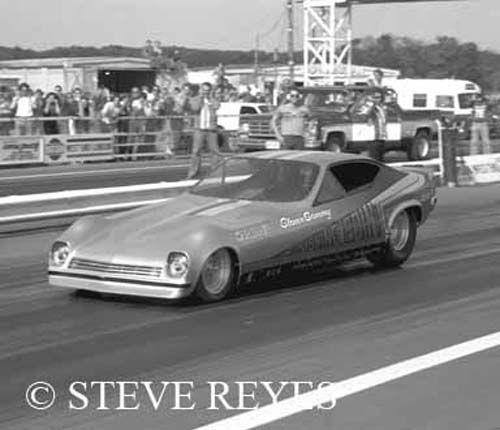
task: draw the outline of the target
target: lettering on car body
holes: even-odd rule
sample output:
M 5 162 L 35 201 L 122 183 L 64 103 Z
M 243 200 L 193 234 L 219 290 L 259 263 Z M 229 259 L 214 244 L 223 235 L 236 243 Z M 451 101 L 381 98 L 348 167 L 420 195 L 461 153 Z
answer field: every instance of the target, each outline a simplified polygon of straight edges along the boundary
M 333 253 L 383 242 L 387 239 L 387 235 L 384 212 L 380 205 L 368 204 L 350 214 L 334 222 L 303 240 L 291 248 L 278 255 L 277 257 L 281 256 L 302 255 L 309 252 L 326 251 Z
M 293 227 L 299 226 L 309 222 L 325 218 L 331 220 L 331 209 L 327 209 L 317 212 L 306 211 L 299 217 L 294 218 L 288 217 L 282 217 L 280 220 L 280 228 L 287 229 Z
M 369 204 L 341 219 L 330 226 L 313 235 L 300 244 L 300 252 L 317 251 L 331 249 L 338 249 L 349 248 L 353 245 L 357 245 L 362 246 L 384 241 L 386 237 L 386 233 L 384 219 L 384 214 L 380 206 Z
M 236 240 L 241 242 L 245 241 L 249 241 L 258 240 L 266 237 L 270 235 L 271 229 L 270 224 L 263 224 L 259 225 L 253 226 L 247 228 L 236 231 L 235 234 Z

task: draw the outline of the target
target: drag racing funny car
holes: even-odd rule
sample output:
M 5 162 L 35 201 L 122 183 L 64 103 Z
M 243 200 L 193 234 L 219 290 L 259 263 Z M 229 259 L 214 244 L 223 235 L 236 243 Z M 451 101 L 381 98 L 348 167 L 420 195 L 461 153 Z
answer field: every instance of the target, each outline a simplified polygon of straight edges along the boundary
M 98 292 L 174 299 L 194 295 L 205 301 L 216 301 L 225 298 L 243 284 L 250 284 L 261 276 L 276 275 L 282 276 L 300 265 L 321 260 L 333 265 L 354 259 L 365 258 L 379 267 L 397 267 L 408 259 L 414 246 L 417 229 L 427 218 L 436 203 L 435 188 L 432 176 L 423 169 L 399 170 L 360 155 L 327 153 L 314 151 L 265 151 L 225 158 L 219 166 L 185 192 L 164 202 L 121 213 L 86 216 L 77 221 L 53 243 L 50 254 L 49 279 L 51 285 Z

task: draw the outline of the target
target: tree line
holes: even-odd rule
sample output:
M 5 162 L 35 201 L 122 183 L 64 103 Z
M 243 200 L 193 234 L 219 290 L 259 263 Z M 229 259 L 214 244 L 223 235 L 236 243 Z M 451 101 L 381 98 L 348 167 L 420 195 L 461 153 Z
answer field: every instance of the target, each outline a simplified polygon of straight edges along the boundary
M 471 42 L 461 43 L 455 38 L 445 36 L 441 36 L 431 43 L 425 43 L 414 39 L 389 35 L 383 35 L 377 38 L 369 37 L 355 40 L 353 44 L 353 62 L 357 64 L 385 67 L 401 70 L 402 77 L 413 78 L 451 78 L 472 80 L 477 83 L 486 90 L 492 92 L 500 92 L 500 54 L 491 51 L 479 49 L 477 45 Z
M 353 63 L 361 65 L 399 69 L 403 77 L 416 78 L 446 78 L 467 79 L 476 82 L 486 90 L 492 92 L 500 92 L 500 54 L 492 51 L 479 49 L 475 43 L 469 42 L 463 43 L 452 37 L 442 36 L 431 42 L 424 42 L 414 39 L 386 34 L 379 37 L 367 37 L 353 40 Z M 117 45 L 109 45 L 101 47 L 78 46 L 60 47 L 39 51 L 17 47 L 0 47 L 0 60 L 39 58 L 101 56 L 126 56 L 139 57 L 143 55 L 143 48 L 130 47 Z M 180 51 L 184 62 L 191 68 L 216 66 L 221 63 L 226 64 L 252 64 L 254 60 L 254 51 L 232 50 L 197 49 L 178 46 L 166 46 L 167 52 Z M 262 65 L 272 64 L 274 59 L 283 64 L 287 63 L 287 55 L 282 51 L 274 58 L 273 53 L 261 51 L 258 58 Z M 299 65 L 302 60 L 302 52 L 296 52 L 296 61 Z

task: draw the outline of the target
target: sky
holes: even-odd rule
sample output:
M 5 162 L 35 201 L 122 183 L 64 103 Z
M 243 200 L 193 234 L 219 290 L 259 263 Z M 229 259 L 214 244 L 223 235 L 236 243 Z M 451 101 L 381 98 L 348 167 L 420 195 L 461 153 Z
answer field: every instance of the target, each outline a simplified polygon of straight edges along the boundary
M 271 50 L 276 47 L 285 50 L 284 11 L 285 0 L 0 0 L 1 9 L 0 22 L 0 45 L 38 49 L 74 45 L 101 46 L 111 44 L 142 46 L 146 39 L 158 39 L 165 45 L 180 45 L 193 48 L 238 49 L 250 50 L 254 48 L 257 33 L 261 34 L 261 49 Z M 472 41 L 480 46 L 500 52 L 500 0 L 465 0 L 456 2 L 376 5 L 355 6 L 353 14 L 353 37 L 376 36 L 385 33 L 414 37 L 423 40 L 433 40 L 438 34 L 456 37 L 461 41 Z M 296 20 L 301 20 L 301 6 L 296 6 Z M 301 48 L 299 39 L 297 49 Z

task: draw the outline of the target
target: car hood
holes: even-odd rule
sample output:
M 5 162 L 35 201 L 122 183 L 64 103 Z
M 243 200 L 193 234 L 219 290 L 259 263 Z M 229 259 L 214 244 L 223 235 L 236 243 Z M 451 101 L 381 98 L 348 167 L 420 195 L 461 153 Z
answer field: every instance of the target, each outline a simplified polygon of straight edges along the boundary
M 217 235 L 222 241 L 225 235 L 230 235 L 242 228 L 276 220 L 285 214 L 283 204 L 207 197 L 185 193 L 162 203 L 148 206 L 126 212 L 99 217 L 84 218 L 68 231 L 68 240 L 75 243 L 80 252 L 88 256 L 105 256 L 121 254 L 124 249 L 142 256 L 153 255 L 155 249 L 164 248 L 166 244 L 174 245 L 180 249 L 199 246 L 208 234 Z

